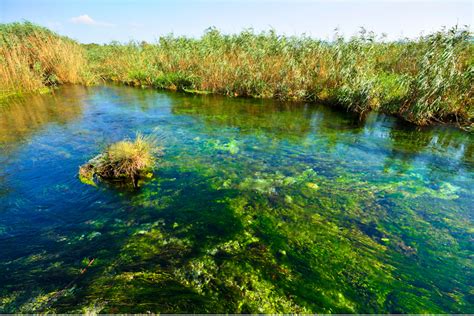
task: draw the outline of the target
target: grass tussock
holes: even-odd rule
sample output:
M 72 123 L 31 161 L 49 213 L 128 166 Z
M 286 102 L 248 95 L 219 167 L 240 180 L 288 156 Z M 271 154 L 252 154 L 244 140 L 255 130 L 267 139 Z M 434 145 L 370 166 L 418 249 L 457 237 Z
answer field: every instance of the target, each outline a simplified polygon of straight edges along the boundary
M 156 157 L 162 155 L 162 149 L 158 144 L 157 138 L 153 136 L 144 136 L 138 133 L 134 140 L 125 140 L 112 144 L 101 154 L 82 166 L 79 171 L 79 177 L 91 180 L 95 174 L 103 179 L 114 180 L 132 180 L 135 186 L 139 178 L 150 172 L 156 165 Z
M 98 169 L 98 173 L 103 177 L 108 178 L 112 178 L 127 177 L 131 178 L 143 171 L 149 170 L 154 167 L 156 159 L 154 155 L 161 152 L 157 144 L 156 139 L 150 136 L 144 136 L 141 134 L 137 134 L 135 140 L 128 140 L 120 141 L 109 146 L 105 153 L 104 162 Z
M 365 30 L 348 39 L 336 34 L 332 42 L 316 40 L 305 36 L 297 37 L 280 36 L 273 32 L 254 33 L 251 29 L 232 35 L 225 35 L 211 28 L 199 39 L 169 36 L 162 37 L 155 44 L 131 42 L 127 44 L 113 43 L 106 45 L 87 45 L 88 59 L 93 70 L 101 78 L 130 85 L 188 91 L 204 91 L 232 96 L 256 97 L 329 103 L 363 115 L 369 111 L 374 110 L 397 115 L 415 124 L 424 125 L 434 121 L 456 121 L 463 124 L 471 124 L 473 119 L 473 45 L 470 41 L 471 35 L 467 29 L 456 28 L 439 32 L 413 40 L 389 42 Z
M 89 84 L 93 79 L 92 75 L 87 73 L 87 64 L 83 47 L 73 40 L 59 35 L 47 29 L 28 22 L 23 23 L 0 24 L 0 98 L 16 94 L 37 91 L 44 91 L 48 87 L 66 83 L 78 84 Z

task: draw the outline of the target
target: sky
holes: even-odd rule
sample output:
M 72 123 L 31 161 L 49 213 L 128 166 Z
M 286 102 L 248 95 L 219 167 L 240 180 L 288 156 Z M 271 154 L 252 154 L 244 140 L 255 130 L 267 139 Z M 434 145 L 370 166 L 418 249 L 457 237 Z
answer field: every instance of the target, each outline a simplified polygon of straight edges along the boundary
M 340 33 L 349 36 L 355 34 L 362 27 L 380 34 L 386 33 L 388 39 L 411 38 L 438 30 L 443 26 L 466 25 L 473 26 L 473 0 L 420 0 L 416 1 L 400 0 L 231 0 L 198 0 L 192 1 L 176 0 L 172 1 L 130 0 L 0 0 L 0 23 L 28 20 L 85 43 L 106 43 L 113 40 L 124 42 L 132 40 L 154 42 L 161 36 L 170 33 L 195 37 L 202 35 L 205 29 L 212 26 L 216 27 L 224 33 L 236 33 L 245 28 L 252 28 L 256 31 L 274 29 L 278 34 L 293 35 L 305 34 L 313 37 L 327 40 L 332 38 L 336 27 Z

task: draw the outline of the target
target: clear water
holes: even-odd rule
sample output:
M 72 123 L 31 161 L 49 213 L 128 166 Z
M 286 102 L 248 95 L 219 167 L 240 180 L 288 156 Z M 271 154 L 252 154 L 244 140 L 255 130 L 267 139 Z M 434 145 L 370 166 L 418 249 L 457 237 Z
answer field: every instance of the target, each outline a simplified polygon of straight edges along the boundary
M 473 251 L 474 135 L 456 129 L 436 127 L 420 129 L 383 116 L 370 115 L 363 123 L 349 114 L 315 105 L 278 103 L 269 101 L 186 95 L 112 86 L 90 88 L 64 87 L 53 95 L 35 96 L 12 102 L 0 107 L 0 312 L 155 312 L 168 313 L 191 312 L 221 312 L 416 313 L 429 312 L 474 313 Z M 113 142 L 133 135 L 137 132 L 158 134 L 166 151 L 152 180 L 143 184 L 139 190 L 100 183 L 97 187 L 81 183 L 77 177 L 78 167 Z

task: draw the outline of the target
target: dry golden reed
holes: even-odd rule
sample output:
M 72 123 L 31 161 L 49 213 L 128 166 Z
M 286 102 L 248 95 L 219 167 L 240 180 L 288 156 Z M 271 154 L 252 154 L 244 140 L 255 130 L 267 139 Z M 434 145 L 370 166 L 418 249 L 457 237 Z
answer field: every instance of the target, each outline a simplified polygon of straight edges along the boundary
M 44 28 L 25 22 L 25 23 L 0 24 L 0 97 L 27 92 L 40 91 L 46 87 L 61 84 L 88 83 L 85 75 L 86 63 L 84 56 L 84 49 L 77 43 L 67 38 L 58 35 Z

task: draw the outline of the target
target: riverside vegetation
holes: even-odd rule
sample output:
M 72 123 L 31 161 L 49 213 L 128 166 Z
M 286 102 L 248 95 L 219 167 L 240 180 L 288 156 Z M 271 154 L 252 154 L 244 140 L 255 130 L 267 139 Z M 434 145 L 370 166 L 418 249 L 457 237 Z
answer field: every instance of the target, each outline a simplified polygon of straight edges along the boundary
M 0 97 L 30 91 L 44 91 L 45 87 L 66 83 L 92 84 L 101 80 L 117 82 L 135 86 L 186 91 L 196 93 L 212 93 L 237 96 L 324 103 L 344 108 L 363 116 L 373 110 L 395 115 L 418 125 L 425 125 L 435 122 L 455 122 L 463 126 L 472 126 L 474 118 L 473 91 L 474 59 L 472 37 L 467 28 L 446 29 L 414 40 L 384 41 L 373 33 L 362 30 L 359 34 L 348 39 L 336 33 L 333 42 L 316 40 L 306 36 L 295 37 L 279 36 L 273 31 L 258 33 L 249 30 L 233 35 L 225 35 L 210 27 L 200 39 L 169 36 L 162 37 L 154 44 L 131 42 L 127 44 L 115 43 L 104 45 L 91 44 L 83 45 L 27 22 L 0 25 Z
M 66 83 L 79 84 L 88 83 L 90 79 L 86 73 L 87 65 L 83 48 L 76 42 L 66 37 L 60 36 L 45 28 L 26 22 L 24 23 L 0 24 L 0 101 L 6 97 L 27 92 L 46 92 L 48 87 Z

